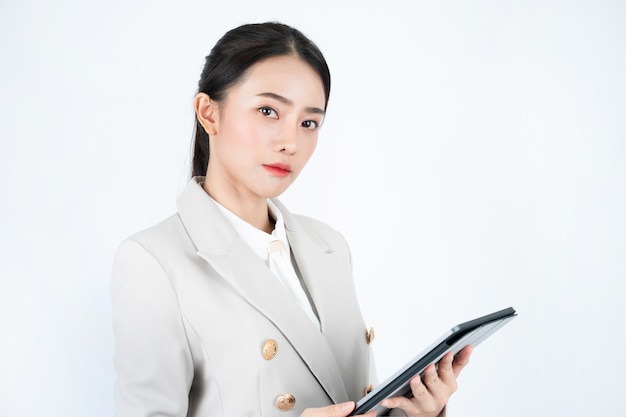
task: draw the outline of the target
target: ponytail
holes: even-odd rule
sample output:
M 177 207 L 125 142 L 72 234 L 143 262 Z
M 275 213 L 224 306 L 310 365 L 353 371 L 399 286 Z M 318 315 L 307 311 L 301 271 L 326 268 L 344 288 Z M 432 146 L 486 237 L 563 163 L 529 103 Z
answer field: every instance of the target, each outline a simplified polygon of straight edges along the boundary
M 192 171 L 192 176 L 206 176 L 207 168 L 209 160 L 210 149 L 209 148 L 209 136 L 203 127 L 196 118 L 194 148 L 193 152 Z

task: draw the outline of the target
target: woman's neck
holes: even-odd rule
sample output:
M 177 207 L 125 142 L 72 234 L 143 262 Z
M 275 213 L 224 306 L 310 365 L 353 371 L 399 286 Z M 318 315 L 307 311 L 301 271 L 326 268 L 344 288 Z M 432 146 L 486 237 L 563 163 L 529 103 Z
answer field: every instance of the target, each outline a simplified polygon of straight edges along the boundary
M 203 185 L 205 192 L 221 205 L 243 220 L 260 230 L 270 233 L 273 231 L 275 222 L 269 214 L 266 198 L 255 196 L 256 197 L 245 196 L 240 193 L 234 192 L 229 192 L 221 187 L 211 183 L 208 178 Z

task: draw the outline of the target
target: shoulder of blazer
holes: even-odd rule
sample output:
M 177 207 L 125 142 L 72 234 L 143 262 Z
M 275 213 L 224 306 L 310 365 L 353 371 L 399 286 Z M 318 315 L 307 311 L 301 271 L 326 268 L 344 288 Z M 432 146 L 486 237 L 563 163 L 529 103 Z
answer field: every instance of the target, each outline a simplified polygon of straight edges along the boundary
M 162 221 L 150 227 L 140 231 L 130 236 L 121 243 L 116 254 L 116 259 L 119 255 L 121 250 L 123 252 L 129 243 L 133 243 L 142 247 L 162 268 L 174 285 L 177 280 L 174 272 L 181 265 L 190 260 L 198 261 L 196 254 L 197 250 L 186 230 L 179 214 L 173 214 Z
M 175 250 L 185 250 L 188 246 L 191 250 L 193 246 L 186 232 L 183 224 L 178 214 L 174 214 L 158 223 L 150 227 L 135 233 L 125 240 L 135 241 L 144 247 L 149 252 L 171 252 Z

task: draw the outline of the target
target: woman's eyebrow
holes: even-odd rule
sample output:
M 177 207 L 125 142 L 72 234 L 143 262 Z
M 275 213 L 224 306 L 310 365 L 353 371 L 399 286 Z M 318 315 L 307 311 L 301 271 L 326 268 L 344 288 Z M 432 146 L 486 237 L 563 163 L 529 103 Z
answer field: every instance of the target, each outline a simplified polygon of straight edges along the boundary
M 294 105 L 293 101 L 285 97 L 275 93 L 269 92 L 264 92 L 256 95 L 258 96 L 271 98 L 276 100 L 287 106 L 292 106 Z M 318 114 L 325 115 L 325 110 L 315 107 L 306 107 L 305 110 L 309 113 L 314 113 Z

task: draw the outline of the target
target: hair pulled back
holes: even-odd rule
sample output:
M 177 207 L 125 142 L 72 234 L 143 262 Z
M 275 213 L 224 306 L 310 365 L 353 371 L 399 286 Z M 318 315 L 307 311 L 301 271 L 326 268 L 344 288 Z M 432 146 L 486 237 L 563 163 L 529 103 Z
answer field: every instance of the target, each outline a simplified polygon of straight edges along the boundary
M 325 107 L 328 102 L 330 91 L 330 73 L 326 62 L 320 50 L 314 43 L 298 30 L 285 24 L 273 22 L 255 24 L 247 24 L 228 31 L 216 44 L 206 58 L 204 67 L 198 84 L 198 93 L 206 93 L 211 99 L 219 104 L 225 100 L 229 88 L 240 82 L 245 75 L 247 70 L 254 64 L 270 57 L 293 55 L 308 63 L 321 79 L 325 92 Z M 209 136 L 196 117 L 195 126 L 195 138 L 192 171 L 192 176 L 205 176 L 209 160 Z

